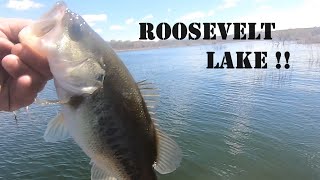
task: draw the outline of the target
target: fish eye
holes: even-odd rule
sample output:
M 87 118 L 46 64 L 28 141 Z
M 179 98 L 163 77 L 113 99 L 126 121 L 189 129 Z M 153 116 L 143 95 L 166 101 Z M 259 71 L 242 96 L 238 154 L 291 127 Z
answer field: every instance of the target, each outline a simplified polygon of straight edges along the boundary
M 83 32 L 81 27 L 79 23 L 71 23 L 68 28 L 69 36 L 73 41 L 77 41 L 81 40 L 83 36 Z

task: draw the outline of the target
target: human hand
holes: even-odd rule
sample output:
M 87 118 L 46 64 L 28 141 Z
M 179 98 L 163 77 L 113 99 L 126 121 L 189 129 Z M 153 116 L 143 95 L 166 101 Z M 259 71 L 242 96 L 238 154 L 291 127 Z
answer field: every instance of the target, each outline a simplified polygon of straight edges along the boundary
M 19 42 L 18 33 L 26 26 L 33 22 L 32 21 L 23 19 L 12 19 L 0 18 L 0 111 L 13 111 L 29 105 L 33 102 L 37 95 L 43 88 L 48 80 L 52 78 L 47 59 L 36 54 L 30 49 Z

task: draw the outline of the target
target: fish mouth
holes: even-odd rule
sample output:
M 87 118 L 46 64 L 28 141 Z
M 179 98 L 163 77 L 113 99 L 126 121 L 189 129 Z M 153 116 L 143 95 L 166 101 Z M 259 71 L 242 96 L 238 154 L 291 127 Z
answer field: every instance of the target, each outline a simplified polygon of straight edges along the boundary
M 62 1 L 60 1 L 56 3 L 53 8 L 43 15 L 40 19 L 40 20 L 34 23 L 32 28 L 34 35 L 36 35 L 38 37 L 42 37 L 53 29 L 63 17 L 65 13 L 68 9 L 66 4 Z
M 56 17 L 60 15 L 60 14 L 64 14 L 68 9 L 67 4 L 62 1 L 58 1 L 53 7 L 53 8 L 43 15 L 40 19 L 48 19 Z
M 19 36 L 20 42 L 28 46 L 40 55 L 45 56 L 44 49 L 40 47 L 42 46 L 46 43 L 52 39 L 56 38 L 59 34 L 61 34 L 62 29 L 61 26 L 61 22 L 63 18 L 68 10 L 68 9 L 65 3 L 61 1 L 60 1 L 55 4 L 53 8 L 45 14 L 37 21 L 36 21 L 32 24 L 24 28 L 19 34 Z

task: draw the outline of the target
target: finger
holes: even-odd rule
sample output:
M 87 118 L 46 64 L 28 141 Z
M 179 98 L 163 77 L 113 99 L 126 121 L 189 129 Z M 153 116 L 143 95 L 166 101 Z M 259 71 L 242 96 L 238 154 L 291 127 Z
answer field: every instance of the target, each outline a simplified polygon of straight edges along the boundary
M 6 86 L 8 83 L 9 76 L 8 74 L 0 64 L 0 111 L 4 110 L 7 111 L 8 111 L 9 104 L 8 103 L 8 95 L 9 95 L 7 86 Z
M 8 74 L 0 64 L 0 94 L 2 90 L 2 89 L 4 86 L 4 85 L 6 82 L 9 76 Z
M 9 101 L 8 103 L 9 97 L 9 90 L 7 85 L 8 83 L 8 81 L 6 81 L 6 83 L 1 85 L 0 96 L 0 111 L 9 111 Z
M 5 56 L 2 60 L 2 65 L 3 67 L 10 75 L 11 76 L 16 79 L 21 76 L 24 75 L 28 74 L 32 74 L 32 69 L 31 69 L 24 64 L 19 58 L 18 56 L 12 54 Z
M 22 107 L 24 107 L 32 103 L 37 95 L 37 93 L 41 91 L 44 87 L 46 83 L 46 79 L 42 76 L 36 72 L 35 72 L 27 66 L 21 61 L 18 59 L 20 58 L 12 54 L 5 57 L 2 62 L 3 63 L 0 67 L 0 78 L 1 82 L 0 97 L 0 110 L 13 111 Z M 9 72 L 11 77 L 9 80 L 9 74 L 6 73 Z
M 14 44 L 7 39 L 5 38 L 0 37 L 0 61 L 7 55 L 11 53 L 11 50 L 14 45 Z
M 5 87 L 5 85 L 8 81 L 9 75 L 2 66 L 0 63 L 0 112 L 2 109 L 3 111 L 5 107 L 8 106 L 8 102 L 6 101 L 8 97 L 8 93 Z
M 8 53 L 10 53 L 12 48 L 14 45 L 12 42 L 7 39 L 3 37 L 0 37 L 0 50 L 1 52 L 4 51 Z
M 32 20 L 22 19 L 4 18 L 0 18 L 0 31 L 4 33 L 4 34 L 8 39 L 14 43 L 18 43 L 19 41 L 18 35 L 21 30 L 26 26 L 32 23 Z
M 34 92 L 30 89 L 32 89 L 32 80 L 30 76 L 24 75 L 26 76 L 22 76 L 13 83 L 12 82 L 12 86 L 10 89 L 11 98 L 10 99 L 10 111 L 13 111 L 25 106 L 29 105 L 29 104 L 33 103 L 33 100 L 35 97 L 36 92 Z
M 19 44 L 14 45 L 11 52 L 16 55 L 20 57 L 21 61 L 26 65 L 46 78 L 46 80 L 48 80 L 52 78 L 52 74 L 50 70 L 48 61 L 46 58 L 42 57 L 35 53 L 28 47 L 24 45 L 19 43 Z
M 45 82 L 42 81 L 33 77 L 26 75 L 20 77 L 12 84 L 12 88 L 10 90 L 10 94 L 11 99 L 10 106 L 10 111 L 13 111 L 22 107 L 28 106 L 29 105 L 33 103 L 40 89 L 44 86 Z

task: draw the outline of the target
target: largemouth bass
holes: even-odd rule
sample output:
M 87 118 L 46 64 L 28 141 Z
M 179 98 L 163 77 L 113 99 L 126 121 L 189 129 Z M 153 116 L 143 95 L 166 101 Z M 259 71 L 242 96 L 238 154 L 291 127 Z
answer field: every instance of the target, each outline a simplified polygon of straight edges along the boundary
M 179 166 L 181 159 L 181 150 L 175 142 L 156 127 L 139 87 L 147 83 L 136 83 L 127 68 L 108 44 L 95 32 L 89 26 L 82 17 L 73 12 L 62 2 L 58 2 L 52 9 L 37 21 L 23 29 L 19 35 L 20 41 L 31 48 L 34 52 L 48 59 L 51 72 L 52 72 L 57 93 L 62 109 L 60 114 L 49 122 L 44 137 L 46 141 L 54 142 L 66 139 L 71 136 L 80 147 L 91 159 L 91 180 L 102 179 L 153 180 L 157 178 L 155 170 L 162 174 L 170 173 Z

